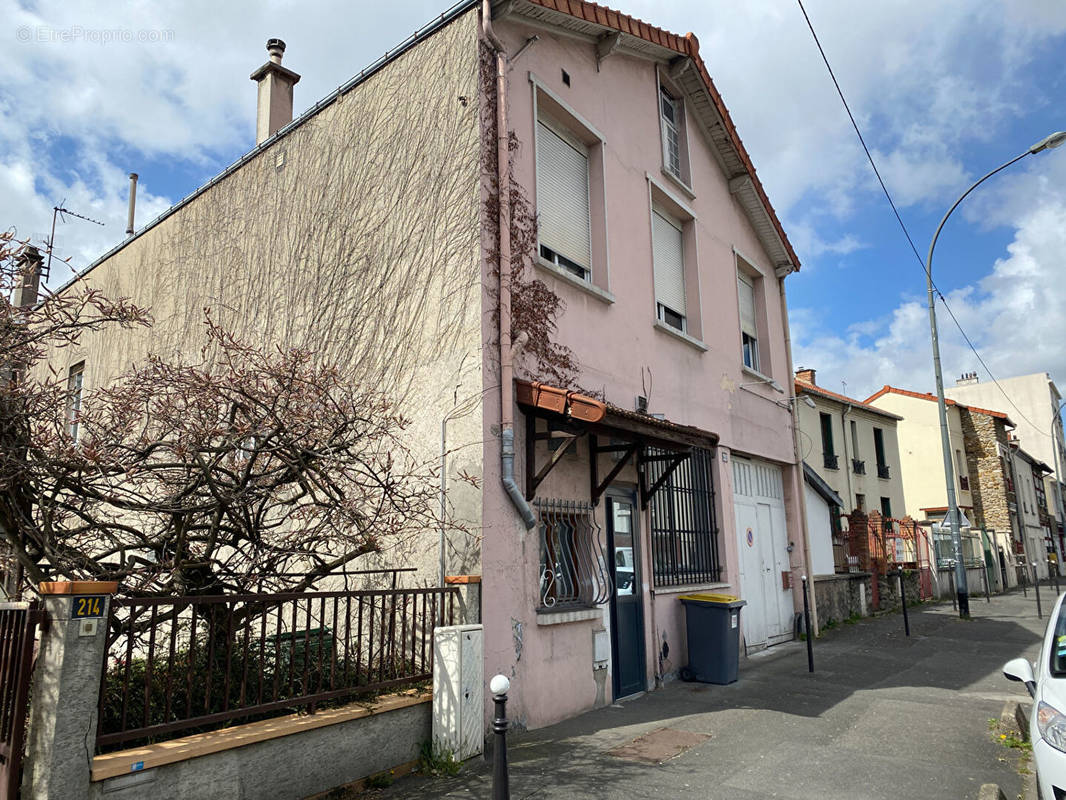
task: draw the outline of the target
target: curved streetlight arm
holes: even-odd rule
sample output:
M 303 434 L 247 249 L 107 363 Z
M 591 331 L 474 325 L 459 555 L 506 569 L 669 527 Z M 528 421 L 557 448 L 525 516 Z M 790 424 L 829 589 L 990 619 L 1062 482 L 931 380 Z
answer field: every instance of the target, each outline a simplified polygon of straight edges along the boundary
M 931 266 L 932 254 L 939 236 L 946 222 L 954 211 L 970 193 L 986 180 L 1006 168 L 1010 166 L 1034 152 L 1030 149 L 1019 155 L 986 174 L 976 182 L 959 197 L 943 217 L 938 226 L 931 242 L 926 264 L 926 271 L 930 286 L 932 292 Z
M 966 568 L 962 553 L 960 522 L 955 487 L 954 465 L 952 459 L 935 310 L 935 299 L 931 268 L 934 248 L 947 219 L 969 194 L 987 179 L 1034 152 L 1031 148 L 1023 153 L 999 166 L 982 177 L 967 189 L 949 209 L 940 222 L 931 242 L 926 263 L 928 306 L 935 376 L 947 502 L 946 520 L 950 525 L 955 565 L 955 580 L 960 617 L 969 617 L 968 590 Z

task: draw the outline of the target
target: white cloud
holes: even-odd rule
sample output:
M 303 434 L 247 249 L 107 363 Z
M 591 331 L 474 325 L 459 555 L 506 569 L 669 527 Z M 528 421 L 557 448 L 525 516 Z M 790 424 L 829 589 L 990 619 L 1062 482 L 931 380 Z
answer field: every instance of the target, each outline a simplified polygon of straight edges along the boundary
M 12 0 L 0 0 L 5 55 L 0 69 L 0 227 L 15 226 L 22 235 L 42 236 L 50 228 L 53 205 L 62 202 L 77 212 L 107 222 L 106 229 L 76 220 L 58 229 L 56 250 L 83 267 L 123 238 L 126 220 L 127 172 L 142 172 L 138 195 L 138 224 L 148 221 L 177 200 L 143 174 L 147 166 L 172 165 L 202 176 L 201 183 L 254 144 L 255 86 L 247 76 L 266 60 L 265 41 L 279 35 L 287 41 L 285 64 L 304 76 L 295 91 L 295 113 L 305 110 L 444 9 L 439 3 L 417 0 L 363 9 L 335 0 L 310 7 L 295 3 L 212 3 L 202 0 L 181 4 L 40 1 L 27 8 Z
M 1017 221 L 1017 230 L 1005 256 L 995 261 L 991 273 L 974 284 L 948 293 L 948 304 L 997 378 L 1046 371 L 1066 379 L 1066 351 L 1062 346 L 1062 312 L 1066 302 L 1066 198 L 1039 206 Z M 922 391 L 934 390 L 927 306 L 923 298 L 902 301 L 884 322 L 873 321 L 852 331 L 877 338 L 867 344 L 857 335 L 843 336 L 827 331 L 809 310 L 793 311 L 795 363 L 815 367 L 830 380 L 846 379 L 860 398 L 889 383 Z M 942 306 L 938 304 L 938 325 L 945 381 L 950 384 L 952 377 L 971 370 L 989 378 Z

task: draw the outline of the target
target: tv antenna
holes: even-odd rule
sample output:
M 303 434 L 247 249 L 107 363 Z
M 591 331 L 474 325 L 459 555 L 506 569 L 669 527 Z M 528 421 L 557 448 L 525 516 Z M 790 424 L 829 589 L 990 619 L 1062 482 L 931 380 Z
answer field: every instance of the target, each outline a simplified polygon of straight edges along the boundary
M 51 231 L 51 235 L 48 241 L 48 260 L 45 268 L 43 277 L 47 280 L 50 276 L 50 270 L 54 245 L 56 220 L 59 216 L 65 224 L 67 215 L 104 227 L 104 223 L 77 213 L 66 208 L 61 205 L 53 207 L 53 218 Z

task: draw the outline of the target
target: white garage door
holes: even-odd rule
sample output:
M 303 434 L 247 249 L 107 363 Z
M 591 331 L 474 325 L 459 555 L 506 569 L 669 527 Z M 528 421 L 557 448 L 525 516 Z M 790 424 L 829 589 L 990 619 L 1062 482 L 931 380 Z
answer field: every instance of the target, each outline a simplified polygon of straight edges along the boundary
M 741 594 L 747 604 L 742 613 L 745 640 L 748 650 L 792 639 L 793 602 L 791 589 L 783 588 L 782 574 L 790 570 L 781 468 L 771 463 L 733 456 L 734 504 L 738 542 Z

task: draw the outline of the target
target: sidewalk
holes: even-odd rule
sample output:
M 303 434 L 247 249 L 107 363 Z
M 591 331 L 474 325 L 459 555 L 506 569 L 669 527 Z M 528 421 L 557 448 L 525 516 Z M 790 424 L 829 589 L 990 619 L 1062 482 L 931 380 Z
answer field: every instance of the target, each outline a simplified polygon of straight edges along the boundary
M 1017 753 L 1004 747 L 989 730 L 989 719 L 998 718 L 1007 700 L 1029 699 L 1023 687 L 1003 678 L 999 668 L 1009 659 L 1021 655 L 1034 659 L 1055 590 L 1041 589 L 1045 620 L 1037 620 L 1034 593 L 971 598 L 972 622 L 960 621 L 950 604 L 911 609 L 911 638 L 904 638 L 902 615 L 894 614 L 833 629 L 815 643 L 815 673 L 808 674 L 804 643 L 790 643 L 741 661 L 739 682 L 727 687 L 671 682 L 664 689 L 529 733 L 509 736 L 511 798 L 601 798 L 735 800 L 775 798 L 831 800 L 951 798 L 976 798 L 982 783 L 998 783 L 1009 799 L 1022 793 L 1022 780 L 1014 766 Z M 457 778 L 407 777 L 387 789 L 365 794 L 375 798 L 491 798 L 491 765 L 479 758 L 466 763 Z M 684 752 L 660 764 L 658 759 L 681 748 Z

